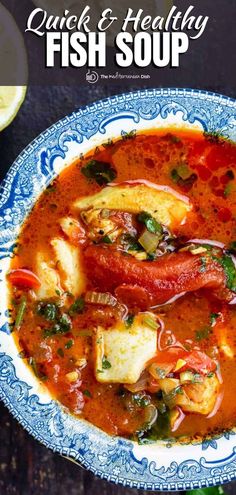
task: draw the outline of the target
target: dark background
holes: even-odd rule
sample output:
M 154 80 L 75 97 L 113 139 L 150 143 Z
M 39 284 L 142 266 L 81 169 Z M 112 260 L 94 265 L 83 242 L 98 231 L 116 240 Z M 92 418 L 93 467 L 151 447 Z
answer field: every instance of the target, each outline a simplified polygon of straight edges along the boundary
M 91 474 L 48 450 L 32 439 L 11 416 L 4 406 L 0 403 L 0 495 L 109 495 L 144 495 L 146 492 L 118 487 L 96 478 Z M 232 97 L 236 97 L 236 53 L 235 49 L 236 33 L 235 29 L 236 7 L 236 0 L 198 0 L 197 5 L 204 5 L 203 13 L 211 16 L 208 34 L 195 43 L 194 48 L 185 58 L 184 65 L 181 69 L 157 71 L 152 79 L 152 86 L 173 86 L 202 88 L 222 93 Z M 0 180 L 4 177 L 11 164 L 24 147 L 42 131 L 62 117 L 80 107 L 102 98 L 137 88 L 133 86 L 99 85 L 87 85 L 77 86 L 30 86 L 25 101 L 18 115 L 12 124 L 0 134 Z M 25 8 L 34 8 L 29 0 L 9 0 L 4 2 L 13 13 L 17 13 L 18 20 L 24 25 L 25 13 Z M 236 493 L 236 481 L 226 487 L 227 493 L 232 495 Z M 175 3 L 184 6 L 191 4 L 183 0 Z

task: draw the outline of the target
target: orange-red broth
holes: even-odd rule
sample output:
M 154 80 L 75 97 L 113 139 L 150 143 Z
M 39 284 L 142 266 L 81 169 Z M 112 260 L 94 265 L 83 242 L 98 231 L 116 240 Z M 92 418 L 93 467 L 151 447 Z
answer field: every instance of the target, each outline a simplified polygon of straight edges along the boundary
M 232 143 L 219 141 L 217 136 L 206 136 L 196 131 L 168 129 L 141 134 L 131 139 L 122 140 L 96 151 L 96 158 L 112 163 L 117 172 L 116 183 L 131 179 L 147 179 L 155 183 L 170 186 L 180 193 L 187 195 L 193 205 L 193 209 L 188 215 L 187 222 L 173 233 L 187 240 L 193 238 L 217 240 L 228 245 L 236 239 L 236 180 L 233 176 L 236 172 L 236 146 Z M 32 358 L 38 374 L 44 379 L 44 383 L 53 395 L 73 412 L 78 414 L 110 434 L 118 434 L 131 437 L 139 430 L 144 420 L 144 408 L 137 408 L 133 411 L 128 399 L 124 397 L 120 386 L 115 384 L 99 384 L 94 378 L 92 343 L 91 336 L 78 336 L 78 329 L 90 328 L 98 322 L 110 324 L 101 306 L 76 316 L 72 330 L 69 334 L 54 336 L 46 340 L 45 348 L 39 348 L 45 341 L 42 330 L 45 324 L 35 312 L 34 303 L 28 294 L 27 310 L 20 329 L 14 332 L 15 339 L 25 359 Z M 34 271 L 35 253 L 39 250 L 48 251 L 50 240 L 62 233 L 58 221 L 62 217 L 71 213 L 71 207 L 76 198 L 93 194 L 102 188 L 93 181 L 89 181 L 81 173 L 81 167 L 94 156 L 95 151 L 91 151 L 85 158 L 72 164 L 62 172 L 52 187 L 41 195 L 25 223 L 19 237 L 19 248 L 12 262 L 12 268 L 26 267 Z M 197 342 L 200 348 L 219 360 L 223 379 L 222 390 L 224 394 L 221 406 L 217 413 L 208 419 L 198 414 L 188 414 L 175 433 L 165 430 L 164 423 L 160 430 L 161 436 L 198 439 L 206 435 L 230 428 L 235 424 L 236 414 L 236 371 L 234 359 L 229 359 L 219 351 L 216 332 L 213 328 L 207 337 Z M 172 304 L 165 306 L 158 311 L 167 327 L 172 330 L 179 342 L 187 338 L 196 342 L 197 331 L 209 326 L 210 313 L 222 311 L 225 318 L 228 343 L 235 350 L 236 309 L 232 306 L 206 298 L 202 292 L 186 295 Z M 75 386 L 69 386 L 64 374 L 74 369 L 75 359 L 86 354 L 89 363 L 81 370 L 81 382 Z M 196 176 L 192 183 L 179 183 L 174 181 L 170 172 L 180 164 L 185 163 Z M 12 289 L 12 297 L 17 305 L 22 293 L 20 289 Z M 65 348 L 71 339 L 74 344 L 69 348 Z M 47 355 L 53 359 L 47 362 Z

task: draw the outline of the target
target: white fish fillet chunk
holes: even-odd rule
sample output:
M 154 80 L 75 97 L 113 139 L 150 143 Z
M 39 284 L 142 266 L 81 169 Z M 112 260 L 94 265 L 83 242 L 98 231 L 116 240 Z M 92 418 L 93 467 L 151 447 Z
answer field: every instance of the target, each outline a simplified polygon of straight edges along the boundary
M 141 313 L 136 316 L 132 325 L 128 329 L 123 322 L 119 322 L 115 326 L 105 330 L 100 325 L 97 329 L 96 335 L 94 339 L 95 353 L 95 375 L 97 380 L 102 383 L 109 383 L 107 382 L 133 384 L 138 380 L 148 361 L 156 355 L 157 349 L 157 329 L 150 328 L 145 322 L 144 314 Z
M 58 271 L 60 276 L 61 284 L 66 291 L 71 292 L 74 296 L 78 296 L 84 291 L 85 287 L 85 276 L 83 271 L 80 253 L 80 249 L 61 238 L 54 238 L 51 242 L 55 255 L 55 259 L 57 266 Z

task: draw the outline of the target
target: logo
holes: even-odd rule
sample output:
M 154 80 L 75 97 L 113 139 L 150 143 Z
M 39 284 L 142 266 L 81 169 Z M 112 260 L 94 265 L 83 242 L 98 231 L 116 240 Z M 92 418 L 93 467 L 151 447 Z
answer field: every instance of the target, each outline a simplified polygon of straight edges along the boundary
M 99 76 L 97 72 L 88 70 L 88 72 L 86 74 L 86 81 L 89 83 L 93 84 L 97 82 L 99 78 Z

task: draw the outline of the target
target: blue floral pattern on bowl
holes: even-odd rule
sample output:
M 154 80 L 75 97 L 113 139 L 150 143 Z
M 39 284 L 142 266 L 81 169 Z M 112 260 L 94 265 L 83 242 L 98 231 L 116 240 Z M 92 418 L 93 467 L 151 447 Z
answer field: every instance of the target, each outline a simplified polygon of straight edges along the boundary
M 181 446 L 171 441 L 160 442 L 150 445 L 140 445 L 121 438 L 111 437 L 87 422 L 73 417 L 59 404 L 51 399 L 46 389 L 39 384 L 19 355 L 10 331 L 7 304 L 7 290 L 5 275 L 15 248 L 20 227 L 39 195 L 56 175 L 73 160 L 97 145 L 119 136 L 124 136 L 133 131 L 141 131 L 156 127 L 185 126 L 202 129 L 207 132 L 218 132 L 236 141 L 236 102 L 226 97 L 202 91 L 170 88 L 139 91 L 127 94 L 115 96 L 95 103 L 66 117 L 49 128 L 31 143 L 19 156 L 8 173 L 0 190 L 0 396 L 11 412 L 30 433 L 43 444 L 64 456 L 80 464 L 102 478 L 125 486 L 151 490 L 174 491 L 216 485 L 236 479 L 236 443 L 234 431 L 227 431 L 217 437 L 205 441 L 200 444 Z

